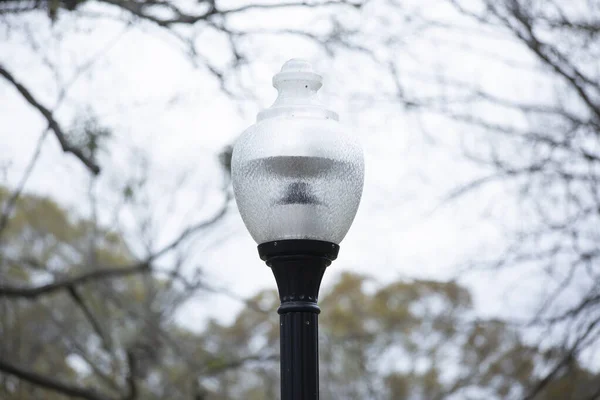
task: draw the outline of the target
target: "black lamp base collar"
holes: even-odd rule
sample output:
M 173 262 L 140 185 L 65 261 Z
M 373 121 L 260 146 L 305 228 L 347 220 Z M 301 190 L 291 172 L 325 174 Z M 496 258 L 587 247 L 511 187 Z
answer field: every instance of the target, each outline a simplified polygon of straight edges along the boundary
M 278 311 L 281 314 L 294 311 L 319 313 L 321 311 L 316 304 L 318 299 L 318 294 L 322 278 L 326 268 L 336 258 L 339 251 L 339 246 L 333 243 L 314 240 L 282 240 L 264 243 L 258 246 L 259 255 L 271 268 L 277 282 L 281 305 Z

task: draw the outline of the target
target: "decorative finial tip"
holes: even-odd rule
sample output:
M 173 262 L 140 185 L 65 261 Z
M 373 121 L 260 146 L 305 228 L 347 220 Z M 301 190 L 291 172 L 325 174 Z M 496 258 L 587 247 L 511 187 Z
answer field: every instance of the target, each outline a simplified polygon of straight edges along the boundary
M 314 73 L 314 70 L 311 64 L 307 60 L 296 58 L 291 59 L 284 64 L 281 69 L 281 72 L 305 72 Z
M 275 87 L 279 89 L 281 82 L 287 82 L 294 81 L 301 85 L 316 91 L 322 86 L 322 77 L 315 72 L 311 64 L 306 60 L 294 58 L 288 61 L 283 65 L 280 72 L 273 77 L 273 83 Z
M 301 59 L 295 58 L 284 63 L 280 71 L 273 78 L 273 86 L 278 89 L 279 95 L 274 104 L 269 108 L 260 112 L 257 117 L 258 121 L 280 115 L 287 115 L 296 116 L 303 115 L 318 116 L 337 121 L 338 117 L 336 113 L 325 108 L 317 99 L 317 91 L 321 88 L 323 80 L 322 76 L 316 73 L 311 65 L 308 61 Z

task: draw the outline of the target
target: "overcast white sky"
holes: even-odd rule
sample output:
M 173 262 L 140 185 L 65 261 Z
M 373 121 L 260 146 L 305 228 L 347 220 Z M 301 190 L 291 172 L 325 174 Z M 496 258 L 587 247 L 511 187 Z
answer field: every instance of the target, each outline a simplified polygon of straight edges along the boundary
M 154 227 L 160 238 L 156 244 L 166 243 L 183 223 L 209 215 L 220 200 L 217 153 L 253 122 L 257 111 L 269 105 L 277 95 L 269 80 L 289 58 L 306 58 L 325 77 L 321 99 L 339 114 L 350 135 L 356 135 L 364 146 L 366 166 L 364 197 L 353 227 L 341 245 L 340 256 L 325 275 L 325 288 L 342 270 L 368 273 L 383 282 L 399 278 L 449 279 L 456 273 L 456 267 L 473 255 L 502 246 L 502 233 L 481 215 L 498 216 L 508 194 L 496 188 L 437 209 L 436 206 L 452 187 L 480 172 L 460 158 L 458 127 L 428 114 L 410 114 L 383 95 L 392 90 L 390 80 L 382 75 L 364 55 L 344 51 L 331 60 L 315 44 L 286 36 L 261 36 L 246 44 L 254 56 L 251 65 L 240 74 L 246 92 L 239 98 L 232 98 L 222 92 L 217 81 L 204 69 L 194 67 L 172 38 L 150 25 L 127 27 L 121 23 L 95 20 L 80 21 L 80 32 L 73 34 L 73 21 L 64 16 L 52 28 L 44 15 L 27 19 L 31 35 L 43 48 L 36 52 L 18 32 L 23 26 L 1 33 L 0 60 L 49 107 L 56 102 L 57 92 L 54 78 L 39 54 L 60 66 L 61 78 L 68 82 L 75 66 L 98 54 L 102 54 L 91 70 L 75 83 L 57 115 L 66 127 L 76 116 L 91 111 L 116 134 L 102 160 L 104 171 L 98 186 L 106 224 L 114 221 L 109 188 L 139 169 L 148 170 L 151 189 L 151 203 L 164 205 L 171 195 L 175 180 L 186 170 L 190 175 L 171 208 L 153 208 L 160 223 Z M 367 41 L 393 37 L 397 43 L 375 50 L 399 66 L 412 93 L 428 93 L 432 88 L 416 79 L 420 74 L 432 76 L 441 71 L 524 99 L 544 89 L 543 83 L 504 67 L 484 55 L 469 56 L 466 47 L 480 48 L 480 53 L 507 54 L 524 63 L 531 61 L 502 38 L 472 36 L 468 30 L 453 34 L 437 30 L 421 33 L 408 21 L 403 21 L 379 9 L 367 9 L 364 15 L 345 14 L 338 17 L 361 30 Z M 270 271 L 257 256 L 256 247 L 233 206 L 225 221 L 202 241 L 195 243 L 195 260 L 213 282 L 245 297 L 260 289 L 276 287 Z M 0 161 L 9 167 L 3 181 L 12 186 L 18 181 L 45 124 L 41 117 L 5 82 L 0 79 Z M 42 156 L 26 188 L 30 191 L 48 194 L 85 215 L 90 213 L 84 200 L 89 187 L 86 173 L 71 156 L 62 155 L 54 136 L 47 137 Z M 524 311 L 523 305 L 533 305 L 533 292 L 518 294 L 514 282 L 525 284 L 517 270 L 502 277 L 475 275 L 466 280 L 474 291 L 479 309 L 486 313 Z M 191 302 L 179 319 L 196 327 L 206 316 L 231 316 L 241 305 L 224 297 L 210 297 Z M 315 18 L 326 27 L 327 23 L 313 13 L 280 12 L 277 18 L 240 20 L 238 25 L 273 24 L 302 27 Z M 222 43 L 208 32 L 198 40 L 207 57 L 217 60 L 226 52 Z M 442 7 L 422 7 L 429 17 L 460 25 L 464 22 Z M 131 149 L 139 148 L 149 159 L 149 167 L 132 165 Z M 134 217 L 125 213 L 118 218 L 126 227 Z M 533 282 L 529 290 L 539 290 Z M 56 37 L 65 32 L 63 40 Z

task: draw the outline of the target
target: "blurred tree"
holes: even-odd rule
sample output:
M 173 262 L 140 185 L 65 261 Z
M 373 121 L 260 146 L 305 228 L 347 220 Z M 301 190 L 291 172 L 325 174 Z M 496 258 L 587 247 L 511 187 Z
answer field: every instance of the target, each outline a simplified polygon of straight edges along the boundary
M 515 221 L 508 247 L 471 264 L 486 268 L 531 266 L 537 276 L 547 278 L 553 283 L 534 320 L 555 347 L 557 337 L 564 338 L 561 350 L 552 352 L 546 373 L 537 382 L 526 382 L 532 390 L 522 396 L 536 399 L 555 385 L 565 385 L 575 375 L 587 379 L 576 360 L 600 339 L 600 277 L 599 273 L 600 179 L 600 78 L 597 63 L 599 56 L 600 2 L 587 0 L 569 2 L 509 0 L 441 0 L 429 9 L 447 13 L 448 5 L 473 24 L 462 25 L 455 19 L 446 20 L 418 9 L 419 2 L 375 1 L 303 1 L 233 4 L 211 1 L 126 1 L 122 0 L 52 1 L 0 0 L 0 17 L 7 36 L 20 29 L 24 32 L 15 42 L 29 46 L 40 55 L 40 63 L 56 78 L 57 92 L 52 105 L 41 89 L 23 84 L 26 72 L 9 66 L 10 60 L 0 60 L 0 76 L 48 125 L 20 185 L 6 195 L 0 220 L 0 243 L 11 237 L 5 230 L 33 165 L 49 132 L 65 152 L 74 156 L 93 176 L 100 173 L 102 165 L 97 155 L 109 133 L 90 118 L 81 132 L 71 132 L 59 111 L 72 83 L 92 67 L 98 58 L 94 56 L 62 75 L 62 65 L 54 64 L 27 24 L 19 23 L 43 13 L 57 26 L 61 17 L 118 20 L 124 27 L 139 26 L 170 34 L 196 66 L 209 72 L 225 92 L 232 94 L 231 79 L 256 54 L 246 45 L 254 37 L 271 34 L 298 37 L 317 45 L 329 54 L 348 51 L 367 55 L 385 76 L 376 88 L 378 96 L 401 102 L 405 110 L 439 114 L 460 125 L 465 136 L 461 141 L 466 157 L 481 166 L 485 174 L 450 193 L 449 200 L 499 182 L 517 196 L 521 213 L 512 219 L 501 214 L 501 223 Z M 53 283 L 38 280 L 41 272 L 31 275 L 35 262 L 24 270 L 22 260 L 11 265 L 10 252 L 1 256 L 13 280 L 19 278 L 32 286 L 26 289 L 4 288 L 4 296 L 30 300 L 60 295 L 87 315 L 85 302 L 93 303 L 69 283 L 72 278 L 84 283 L 148 271 L 156 256 L 172 251 L 199 229 L 196 225 L 183 229 L 171 248 L 154 249 L 140 262 L 109 272 L 101 268 L 95 251 L 87 250 L 85 262 L 72 260 L 73 250 L 63 245 L 45 247 L 47 262 L 38 265 L 68 273 L 70 263 L 95 267 L 79 277 L 43 275 Z M 463 42 L 451 56 L 472 61 L 471 55 L 493 60 L 494 71 L 526 76 L 526 80 L 538 82 L 541 89 L 532 96 L 522 92 L 508 93 L 504 84 L 487 84 L 455 76 L 452 69 L 435 71 L 427 77 L 422 70 L 432 59 L 418 60 L 418 73 L 410 74 L 402 67 L 412 55 L 401 52 L 405 42 L 426 36 L 432 30 L 447 38 L 460 31 L 474 38 L 495 37 L 478 48 Z M 310 8 L 323 22 L 299 29 L 285 26 L 263 28 L 248 24 L 257 14 Z M 354 378 L 365 372 L 374 373 L 371 360 L 349 341 L 348 354 L 361 361 L 351 365 L 329 362 L 333 375 L 338 367 Z M 208 31 L 223 39 L 219 58 L 198 44 L 198 34 Z M 123 189 L 124 203 L 139 200 L 138 185 L 144 181 L 132 179 Z M 396 394 L 406 393 L 404 372 L 381 379 L 393 386 Z M 438 382 L 444 374 L 429 367 L 427 375 L 413 373 L 411 380 Z M 93 225 L 81 230 L 104 246 Z M 370 331 L 355 321 L 341 319 L 338 323 Z M 361 392 L 350 383 L 341 388 L 356 397 Z M 220 159 L 225 169 L 229 168 L 229 152 L 226 148 Z M 103 328 L 89 318 L 89 324 L 100 336 Z M 393 27 L 411 26 L 412 37 Z M 514 46 L 490 52 L 505 43 L 497 39 L 509 41 Z M 75 248 L 85 249 L 89 243 L 80 238 Z M 377 28 L 348 21 L 367 20 Z M 512 196 L 499 196 L 510 201 L 509 210 L 515 207 Z M 422 389 L 425 398 L 440 388 L 434 389 Z M 262 396 L 258 386 L 247 396 Z M 512 55 L 519 50 L 524 57 L 515 60 Z M 267 370 L 261 379 L 272 379 Z M 26 242 L 12 242 L 17 249 Z M 372 384 L 375 391 L 385 383 Z M 439 47 L 450 48 L 449 40 Z M 139 223 L 146 229 L 150 222 Z
M 514 329 L 499 321 L 473 321 L 473 309 L 468 291 L 454 282 L 414 281 L 377 285 L 367 277 L 344 272 L 320 301 L 325 311 L 321 314 L 320 328 L 321 392 L 323 399 L 407 399 L 411 400 L 458 399 L 498 399 L 519 398 L 525 395 L 529 387 L 537 383 L 538 368 L 563 357 L 559 349 L 539 350 L 524 344 Z M 272 314 L 257 313 L 257 307 L 271 309 L 277 307 L 279 301 L 275 292 L 265 291 L 254 297 L 249 308 L 242 311 L 231 325 L 212 324 L 202 336 L 223 354 L 251 354 L 258 349 L 265 352 L 278 346 L 278 320 Z M 252 370 L 230 370 L 211 383 L 212 399 L 264 399 L 277 397 L 278 372 L 274 365 L 256 365 Z M 593 399 L 597 388 L 594 384 L 600 377 L 584 369 L 573 358 L 571 368 L 561 370 L 560 375 L 535 398 L 539 400 L 564 399 Z
M 228 86 L 230 78 L 238 73 L 253 55 L 247 54 L 248 50 L 243 45 L 250 37 L 274 34 L 294 36 L 313 42 L 330 53 L 337 48 L 352 49 L 362 51 L 367 51 L 351 41 L 351 29 L 339 24 L 334 10 L 357 13 L 365 2 L 348 0 L 306 2 L 302 1 L 224 5 L 213 0 L 189 1 L 67 0 L 40 1 L 18 0 L 2 0 L 0 4 L 0 21 L 10 32 L 14 22 L 18 24 L 33 15 L 45 12 L 53 22 L 63 13 L 71 13 L 75 17 L 85 18 L 91 14 L 94 18 L 122 22 L 126 28 L 133 24 L 150 27 L 168 33 L 179 43 L 194 65 L 207 71 L 219 82 L 222 90 L 230 95 L 234 94 Z M 0 61 L 0 75 L 43 117 L 65 153 L 73 155 L 93 174 L 99 175 L 101 168 L 97 160 L 89 154 L 89 146 L 93 146 L 99 130 L 92 130 L 93 136 L 79 135 L 78 140 L 73 140 L 55 114 L 74 83 L 81 75 L 90 70 L 102 54 L 97 54 L 79 65 L 73 67 L 74 73 L 63 81 L 61 67 L 45 56 L 43 46 L 36 42 L 34 33 L 28 28 L 22 28 L 24 38 L 43 59 L 42 64 L 51 70 L 56 79 L 58 90 L 57 101 L 52 107 L 39 100 L 35 88 L 27 87 L 17 72 L 11 70 L 4 62 Z M 272 11 L 310 9 L 317 13 L 328 11 L 322 14 L 328 21 L 328 28 L 317 32 L 313 29 L 261 28 L 252 27 L 238 28 L 240 17 L 252 21 L 257 11 L 266 15 Z M 218 60 L 212 61 L 198 44 L 198 35 L 209 31 L 213 32 L 226 43 Z
M 123 240 L 114 232 L 96 227 L 91 221 L 74 217 L 51 200 L 33 195 L 22 195 L 3 235 L 0 275 L 0 388 L 2 399 L 11 400 L 80 398 L 85 399 L 254 399 L 277 398 L 279 387 L 277 355 L 279 335 L 278 317 L 274 311 L 280 301 L 275 291 L 264 291 L 253 297 L 230 325 L 211 320 L 201 334 L 188 331 L 176 324 L 172 317 L 192 289 L 205 283 L 191 283 L 174 274 L 161 277 L 151 262 L 136 262 Z M 475 321 L 469 291 L 454 282 L 400 281 L 380 286 L 366 276 L 344 273 L 323 296 L 321 303 L 326 311 L 321 316 L 321 386 L 324 399 L 495 399 L 518 398 L 538 383 L 539 369 L 565 357 L 562 349 L 537 349 L 523 343 L 516 330 L 499 321 Z M 580 366 L 572 356 L 538 392 L 536 400 L 564 398 L 594 399 L 598 376 Z M 0 201 L 11 194 L 2 187 Z M 98 238 L 90 248 L 90 235 Z
M 198 375 L 243 365 L 246 361 L 231 354 L 228 360 L 222 354 L 212 355 L 201 338 L 174 325 L 173 316 L 177 309 L 203 282 L 191 282 L 173 271 L 161 277 L 154 256 L 138 262 L 118 233 L 98 227 L 93 221 L 75 217 L 50 199 L 33 195 L 23 195 L 16 200 L 12 214 L 1 235 L 0 279 L 0 398 L 8 400 L 45 398 L 51 400 L 72 397 L 88 399 L 139 398 L 150 399 L 179 398 L 188 400 L 197 389 L 196 384 Z M 5 202 L 11 194 L 6 188 L 0 188 L 0 202 Z
M 210 288 L 200 275 L 200 267 L 194 265 L 195 277 L 183 276 L 182 266 L 192 255 L 189 244 L 225 215 L 231 196 L 228 182 L 231 148 L 225 150 L 220 158 L 226 179 L 222 189 L 223 203 L 209 218 L 196 223 L 186 222 L 168 243 L 159 248 L 154 226 L 164 229 L 167 221 L 151 203 L 147 187 L 148 163 L 140 156 L 127 165 L 127 171 L 118 171 L 120 180 L 114 192 L 102 194 L 113 198 L 114 230 L 107 230 L 98 223 L 98 195 L 94 189 L 100 173 L 110 169 L 99 156 L 107 147 L 112 134 L 94 114 L 93 95 L 72 105 L 73 109 L 89 110 L 84 118 L 76 116 L 71 124 L 69 110 L 63 114 L 72 88 L 80 77 L 91 71 L 106 50 L 119 40 L 109 41 L 98 52 L 66 64 L 38 34 L 45 31 L 57 44 L 82 34 L 78 21 L 116 21 L 124 33 L 133 27 L 158 31 L 174 40 L 195 66 L 206 71 L 219 82 L 221 90 L 231 95 L 230 77 L 242 69 L 253 54 L 242 45 L 251 37 L 278 34 L 300 37 L 329 51 L 338 45 L 346 47 L 344 29 L 335 22 L 337 9 L 356 13 L 362 4 L 349 1 L 336 1 L 241 4 L 210 1 L 22 1 L 0 0 L 0 22 L 2 33 L 13 39 L 19 37 L 50 76 L 47 82 L 54 89 L 49 95 L 8 59 L 0 60 L 0 79 L 43 120 L 46 125 L 31 159 L 17 185 L 9 189 L 2 188 L 0 224 L 0 303 L 4 310 L 2 328 L 3 346 L 0 358 L 3 399 L 50 398 L 47 391 L 56 392 L 55 398 L 67 396 L 87 399 L 188 398 L 205 399 L 209 392 L 203 384 L 210 384 L 213 375 L 248 364 L 273 359 L 273 354 L 254 353 L 254 346 L 245 352 L 211 352 L 216 344 L 173 325 L 172 319 L 177 308 L 198 290 Z M 76 218 L 50 200 L 22 193 L 46 142 L 54 138 L 66 155 L 73 156 L 89 174 L 89 218 Z M 250 27 L 239 24 L 240 18 L 254 22 L 257 13 L 310 8 L 330 22 L 316 29 L 263 28 L 260 24 Z M 197 38 L 207 33 L 215 35 L 222 52 L 215 57 Z M 120 225 L 123 214 L 129 217 L 129 232 L 136 229 L 135 237 L 125 243 L 125 235 Z M 240 332 L 233 328 L 223 337 L 232 341 L 245 339 Z M 208 336 L 209 340 L 226 343 L 221 339 Z M 176 187 L 161 191 L 171 193 L 180 188 Z
M 600 340 L 600 135 L 600 71 L 597 66 L 600 55 L 600 1 L 552 1 L 491 0 L 471 1 L 452 0 L 455 9 L 471 21 L 482 36 L 492 31 L 514 50 L 491 53 L 503 73 L 536 83 L 536 90 L 513 90 L 476 81 L 456 81 L 449 75 L 444 77 L 455 99 L 436 106 L 422 104 L 461 124 L 463 149 L 466 157 L 482 167 L 483 174 L 451 193 L 449 199 L 463 197 L 479 190 L 502 187 L 502 195 L 496 197 L 488 209 L 498 213 L 499 224 L 507 227 L 508 246 L 478 256 L 471 263 L 473 267 L 491 271 L 514 270 L 531 271 L 530 275 L 547 287 L 532 321 L 542 340 L 555 341 L 558 337 L 563 349 L 563 356 L 553 361 L 553 368 L 525 398 L 533 398 L 568 366 L 577 366 L 570 360 L 597 348 Z M 518 52 L 524 55 L 516 62 L 511 61 L 510 55 Z M 489 40 L 487 46 L 500 46 L 497 41 Z

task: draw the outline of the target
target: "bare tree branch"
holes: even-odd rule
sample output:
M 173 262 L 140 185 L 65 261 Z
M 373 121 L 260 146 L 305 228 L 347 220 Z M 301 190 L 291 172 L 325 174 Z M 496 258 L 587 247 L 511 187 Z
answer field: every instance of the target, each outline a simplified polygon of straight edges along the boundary
M 232 198 L 232 193 L 228 191 L 226 194 L 220 209 L 214 216 L 207 220 L 201 222 L 189 227 L 183 231 L 180 235 L 169 244 L 149 257 L 153 260 L 160 257 L 166 253 L 172 250 L 178 246 L 185 240 L 194 234 L 203 229 L 204 229 L 220 220 L 226 213 L 228 208 L 229 202 Z
M 76 276 L 76 277 L 63 279 L 44 285 L 36 287 L 22 287 L 0 286 L 0 297 L 36 299 L 38 296 L 49 294 L 59 290 L 68 289 L 75 286 L 97 280 L 101 280 L 127 276 L 151 271 L 150 262 L 146 261 L 129 266 L 118 268 L 114 267 L 102 268 Z
M 571 362 L 573 361 L 578 354 L 584 347 L 584 342 L 594 330 L 600 321 L 600 319 L 596 319 L 588 325 L 585 331 L 573 344 L 559 362 L 547 373 L 545 377 L 540 380 L 523 398 L 523 400 L 533 400 L 554 378 L 557 374 Z
M 136 16 L 154 23 L 162 27 L 168 27 L 178 24 L 194 24 L 203 20 L 207 20 L 216 15 L 223 15 L 240 13 L 252 10 L 269 10 L 285 8 L 302 7 L 317 7 L 341 5 L 346 6 L 360 7 L 362 3 L 354 3 L 343 0 L 328 0 L 317 2 L 298 1 L 292 2 L 282 2 L 258 4 L 250 4 L 228 9 L 219 9 L 213 4 L 204 11 L 197 14 L 193 14 L 183 11 L 175 5 L 165 1 L 154 1 L 140 2 L 117 0 L 100 0 L 100 1 L 120 8 L 127 11 Z M 163 7 L 176 15 L 174 17 L 166 18 L 161 18 L 149 11 L 152 6 Z
M 187 228 L 175 239 L 170 243 L 158 251 L 148 256 L 146 260 L 132 265 L 120 267 L 105 267 L 70 278 L 66 278 L 44 285 L 36 287 L 19 287 L 0 285 L 0 297 L 34 299 L 40 296 L 64 289 L 69 289 L 82 284 L 88 283 L 92 281 L 109 279 L 151 272 L 151 263 L 162 256 L 174 249 L 195 233 L 210 226 L 218 221 L 226 214 L 232 194 L 228 191 L 221 207 L 215 215 L 209 219 L 196 224 Z
M 108 349 L 108 342 L 105 336 L 104 331 L 100 323 L 94 315 L 94 314 L 87 305 L 85 301 L 79 293 L 75 285 L 70 285 L 67 290 L 70 296 L 77 305 L 82 311 L 92 326 L 93 329 L 102 341 L 104 347 Z
M 58 380 L 47 377 L 21 367 L 9 363 L 0 358 L 0 371 L 14 376 L 26 381 L 45 388 L 71 397 L 88 400 L 112 400 L 98 393 L 92 389 L 71 385 Z
M 122 400 L 133 400 L 137 399 L 138 395 L 138 390 L 136 378 L 137 370 L 137 361 L 132 351 L 127 351 L 127 362 L 129 370 L 127 376 L 128 394 Z
M 593 96 L 586 90 L 585 85 L 589 85 L 599 88 L 599 83 L 587 77 L 563 54 L 554 46 L 549 43 L 541 41 L 535 33 L 533 23 L 534 19 L 527 15 L 522 7 L 516 1 L 494 2 L 486 0 L 487 9 L 506 28 L 519 40 L 524 44 L 547 66 L 564 79 L 575 91 L 583 102 L 595 116 L 596 120 L 600 120 L 600 104 L 596 103 Z M 459 11 L 485 24 L 490 24 L 489 20 L 481 15 L 468 10 L 460 4 L 458 0 L 449 0 Z M 506 15 L 501 12 L 499 8 L 504 3 Z
M 71 153 L 77 158 L 95 175 L 99 174 L 100 168 L 92 159 L 88 157 L 79 149 L 70 144 L 65 133 L 55 119 L 51 111 L 36 100 L 28 89 L 18 82 L 15 77 L 0 64 L 0 73 L 7 81 L 11 83 L 26 100 L 28 102 L 40 112 L 47 121 L 50 128 L 51 128 L 59 142 L 64 152 Z

